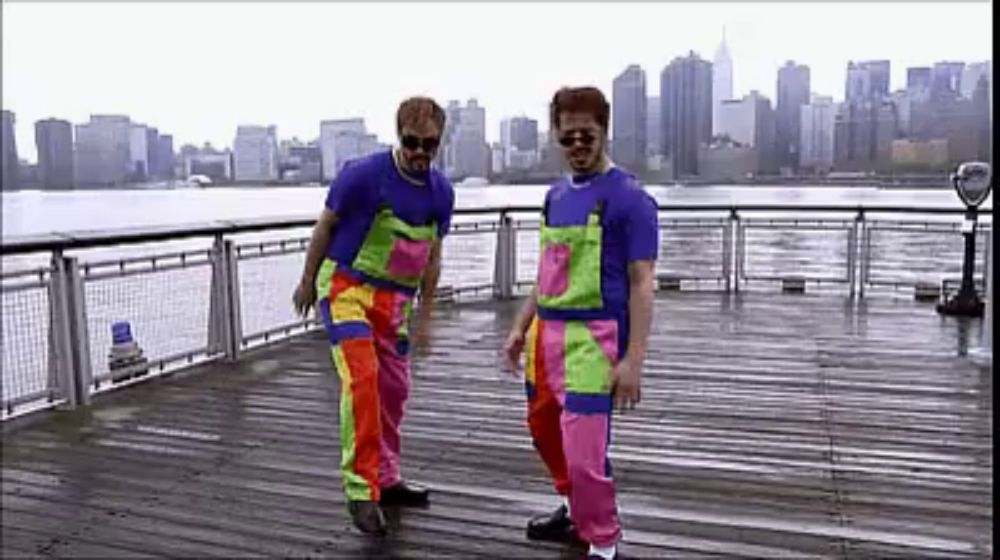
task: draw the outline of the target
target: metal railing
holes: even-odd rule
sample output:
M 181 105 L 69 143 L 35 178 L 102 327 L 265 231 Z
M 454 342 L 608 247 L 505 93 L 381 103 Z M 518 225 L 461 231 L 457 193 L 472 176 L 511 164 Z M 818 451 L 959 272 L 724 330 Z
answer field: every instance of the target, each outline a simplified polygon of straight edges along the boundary
M 295 317 L 289 298 L 299 276 L 313 219 L 297 218 L 216 223 L 158 229 L 37 236 L 3 241 L 3 416 L 5 420 L 37 409 L 87 404 L 92 395 L 209 361 L 238 358 L 243 351 L 318 327 L 316 322 Z M 914 288 L 920 284 L 936 283 L 943 293 L 958 283 L 961 271 L 961 209 L 812 206 L 660 206 L 661 250 L 656 270 L 660 289 L 690 288 L 729 291 L 773 288 L 789 281 L 805 282 L 821 290 L 841 290 L 850 298 Z M 532 286 L 538 257 L 538 207 L 513 207 L 457 211 L 450 235 L 445 239 L 443 271 L 437 297 L 447 301 L 516 297 Z M 111 367 L 111 324 L 127 320 L 143 353 L 143 361 L 124 367 Z M 977 261 L 977 283 L 985 288 L 992 210 L 981 212 Z

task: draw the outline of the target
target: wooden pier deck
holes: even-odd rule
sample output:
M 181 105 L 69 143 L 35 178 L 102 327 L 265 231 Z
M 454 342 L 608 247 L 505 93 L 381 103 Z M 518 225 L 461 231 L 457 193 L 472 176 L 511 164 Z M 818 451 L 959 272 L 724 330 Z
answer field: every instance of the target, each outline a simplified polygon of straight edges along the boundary
M 623 553 L 640 558 L 750 557 L 765 558 L 992 558 L 992 372 L 960 356 L 979 326 L 937 316 L 931 305 L 891 299 L 852 302 L 830 295 L 660 293 L 639 409 L 614 419 L 612 453 L 624 527 Z M 417 356 L 403 444 L 403 475 L 434 488 L 430 509 L 390 511 L 391 535 L 383 540 L 365 538 L 350 525 L 340 484 L 337 409 L 339 390 L 324 337 L 319 332 L 250 352 L 236 363 L 208 365 L 104 396 L 82 413 L 59 413 L 4 434 L 2 469 L 2 557 L 82 557 L 579 558 L 580 550 L 525 541 L 524 524 L 529 515 L 550 510 L 557 502 L 524 427 L 524 385 L 499 373 L 495 354 L 518 303 L 488 303 L 439 308 L 430 350 Z

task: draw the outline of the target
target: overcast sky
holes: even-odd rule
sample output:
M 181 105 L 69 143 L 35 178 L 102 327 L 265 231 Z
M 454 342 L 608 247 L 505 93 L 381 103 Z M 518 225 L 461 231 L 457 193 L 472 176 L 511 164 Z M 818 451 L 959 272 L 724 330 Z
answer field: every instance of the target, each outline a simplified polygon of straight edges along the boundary
M 316 138 L 321 119 L 361 116 L 382 141 L 394 140 L 394 111 L 399 101 L 409 94 L 428 94 L 440 100 L 477 98 L 487 112 L 487 139 L 497 140 L 502 117 L 523 114 L 545 121 L 546 102 L 560 85 L 595 84 L 611 98 L 611 81 L 631 62 L 647 70 L 648 95 L 659 95 L 659 72 L 673 58 L 692 50 L 711 60 L 725 31 L 734 62 L 734 90 L 739 95 L 755 88 L 773 99 L 777 68 L 789 58 L 811 66 L 813 91 L 841 99 L 847 60 L 891 59 L 893 89 L 905 85 L 905 68 L 945 60 L 974 61 L 991 59 L 992 31 L 990 3 L 708 3 L 650 3 L 336 4 L 300 3 L 28 4 L 2 3 L 2 107 L 16 112 L 18 150 L 23 158 L 35 159 L 33 121 L 52 116 L 80 123 L 95 113 L 124 114 L 174 135 L 177 148 L 184 143 L 231 145 L 237 124 L 276 124 L 280 137 Z

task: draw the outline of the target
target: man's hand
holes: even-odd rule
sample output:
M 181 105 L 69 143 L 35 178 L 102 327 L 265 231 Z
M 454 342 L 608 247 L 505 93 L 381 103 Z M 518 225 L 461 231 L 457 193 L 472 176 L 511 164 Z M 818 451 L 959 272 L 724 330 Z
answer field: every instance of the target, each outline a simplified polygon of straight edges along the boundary
M 505 368 L 511 375 L 516 377 L 520 370 L 520 357 L 523 351 L 525 340 L 525 334 L 519 329 L 514 329 L 509 334 L 504 344 L 501 352 Z
M 307 251 L 301 279 L 293 294 L 293 305 L 295 310 L 301 317 L 306 318 L 310 310 L 316 304 L 317 294 L 315 283 L 320 266 L 326 252 L 333 231 L 339 222 L 338 215 L 324 207 L 313 230 Z
M 424 349 L 428 348 L 430 337 L 431 314 L 429 308 L 421 306 L 414 315 L 411 321 L 409 332 L 409 338 L 411 347 L 415 349 Z
M 613 369 L 611 375 L 611 387 L 614 407 L 621 411 L 634 409 L 636 403 L 640 402 L 640 375 L 641 365 L 633 360 L 623 359 Z
M 314 283 L 307 280 L 303 279 L 296 288 L 293 295 L 293 304 L 296 311 L 302 318 L 307 318 L 310 310 L 316 303 L 316 289 Z

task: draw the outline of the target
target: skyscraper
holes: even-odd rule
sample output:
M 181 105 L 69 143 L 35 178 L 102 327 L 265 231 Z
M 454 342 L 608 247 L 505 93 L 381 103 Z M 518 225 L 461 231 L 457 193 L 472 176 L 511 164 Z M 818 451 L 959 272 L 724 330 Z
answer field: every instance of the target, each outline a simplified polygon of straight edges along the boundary
M 71 189 L 74 185 L 73 141 L 72 126 L 68 121 L 55 119 L 47 119 L 35 122 L 35 138 L 38 160 L 39 179 L 43 189 Z
M 646 75 L 642 67 L 632 64 L 613 80 L 612 113 L 612 126 L 613 132 L 612 157 L 616 163 L 633 172 L 640 173 L 646 168 L 646 122 L 647 118 Z
M 772 173 L 776 168 L 775 148 L 775 114 L 769 99 L 755 90 L 739 100 L 725 100 L 720 108 L 719 114 L 726 126 L 717 135 L 727 137 L 740 147 L 755 149 L 753 171 L 759 173 Z
M 507 168 L 522 170 L 530 169 L 538 159 L 538 121 L 524 116 L 504 119 L 501 123 L 499 151 L 500 165 L 491 167 L 495 172 Z
M 155 127 L 146 126 L 146 133 L 147 161 L 147 173 L 150 178 L 157 177 L 163 177 L 161 172 L 163 165 L 159 158 L 160 154 L 159 147 L 159 130 Z
M 931 72 L 931 81 L 930 94 L 932 99 L 936 100 L 953 98 L 961 95 L 961 81 L 965 66 L 964 62 L 950 62 L 949 61 L 934 63 Z
M 150 167 L 148 137 L 148 129 L 145 125 L 137 124 L 132 124 L 130 132 L 130 159 L 129 178 L 133 181 L 144 181 L 150 176 Z
M 450 169 L 454 168 L 454 163 L 451 159 L 453 155 L 451 147 L 453 143 L 453 139 L 457 125 L 461 117 L 461 106 L 458 100 L 450 100 L 445 110 L 446 117 L 444 129 L 441 136 L 441 145 L 435 158 L 435 165 L 441 170 L 446 173 Z
M 278 146 L 276 130 L 275 126 L 240 125 L 237 129 L 237 133 L 234 142 L 234 177 L 236 181 L 262 182 L 267 181 L 273 181 L 278 179 Z
M 168 135 L 160 134 L 158 138 L 156 150 L 157 150 L 157 158 L 156 156 L 157 167 L 154 171 L 157 177 L 168 179 L 175 177 L 175 160 L 172 135 Z
M 897 129 L 896 138 L 906 138 L 910 137 L 912 116 L 914 106 L 919 104 L 926 100 L 926 96 L 921 93 L 912 93 L 908 90 L 900 90 L 893 93 L 890 98 L 895 112 Z
M 486 141 L 485 128 L 485 108 L 478 105 L 477 99 L 470 99 L 464 107 L 453 104 L 449 104 L 448 119 L 454 119 L 449 142 L 445 147 L 447 151 L 445 172 L 449 177 L 457 179 L 472 177 L 484 178 L 488 176 L 492 156 L 490 148 Z
M 709 143 L 712 135 L 712 64 L 691 51 L 687 56 L 675 58 L 661 73 L 661 120 L 663 152 L 672 162 L 671 168 L 674 178 L 697 175 L 698 149 L 700 145 Z
M 809 103 L 810 91 L 810 68 L 805 65 L 797 65 L 792 61 L 788 61 L 778 72 L 777 86 L 776 145 L 777 164 L 782 167 L 797 169 L 799 165 L 800 113 L 801 107 Z
M 884 100 L 847 100 L 841 105 L 835 118 L 834 137 L 835 167 L 840 170 L 851 171 L 873 171 L 886 167 L 891 161 L 891 150 L 897 127 L 895 110 L 892 103 Z
M 369 155 L 382 149 L 376 136 L 367 132 L 365 123 L 363 118 L 349 118 L 345 119 L 325 120 L 320 123 L 320 150 L 322 158 L 322 175 L 324 180 L 333 179 L 348 161 Z
M 123 184 L 127 181 L 130 164 L 130 145 L 132 124 L 129 117 L 120 115 L 92 115 L 89 122 L 75 126 L 75 139 L 74 164 L 76 184 L 88 186 L 111 186 Z
M 889 95 L 890 87 L 890 60 L 878 60 L 877 61 L 849 62 L 847 69 L 847 76 L 845 88 L 845 100 L 878 99 L 884 99 Z
M 800 107 L 800 168 L 808 169 L 819 172 L 828 171 L 833 168 L 834 160 L 834 128 L 837 106 L 833 101 L 832 97 L 817 97 L 813 98 L 809 104 Z
M 538 147 L 538 121 L 525 116 L 521 116 L 504 119 L 501 123 L 500 143 L 505 148 L 513 148 L 524 151 L 537 151 Z
M 929 95 L 931 84 L 931 67 L 912 67 L 907 69 L 907 82 L 906 89 L 912 98 Z
M 991 61 L 985 61 L 967 64 L 964 68 L 959 82 L 961 97 L 967 99 L 973 99 L 976 90 L 980 79 L 985 78 L 988 85 L 991 78 Z
M 989 158 L 990 132 L 988 87 L 986 80 L 981 80 L 972 100 L 958 97 L 940 97 L 915 106 L 911 116 L 911 138 L 923 142 L 941 139 L 947 140 L 948 160 L 955 164 L 974 159 Z
M 724 27 L 722 40 L 715 54 L 712 67 L 712 110 L 713 136 L 720 134 L 720 127 L 722 123 L 719 114 L 722 102 L 734 98 L 733 86 L 733 64 L 725 36 Z
M 970 100 L 973 106 L 972 111 L 976 119 L 978 135 L 979 160 L 988 162 L 992 165 L 993 161 L 992 142 L 992 94 L 991 71 L 984 75 L 980 75 L 972 92 Z M 992 63 L 986 62 L 988 69 Z
M 662 149 L 661 108 L 660 96 L 652 96 L 647 99 L 647 139 L 647 156 L 653 156 L 661 153 Z
M 14 190 L 19 188 L 20 173 L 14 132 L 15 118 L 15 114 L 7 110 L 2 110 L 2 129 L 0 129 L 0 139 L 2 139 L 2 162 L 0 162 L 0 166 L 2 166 L 2 183 L 0 187 L 3 190 Z

